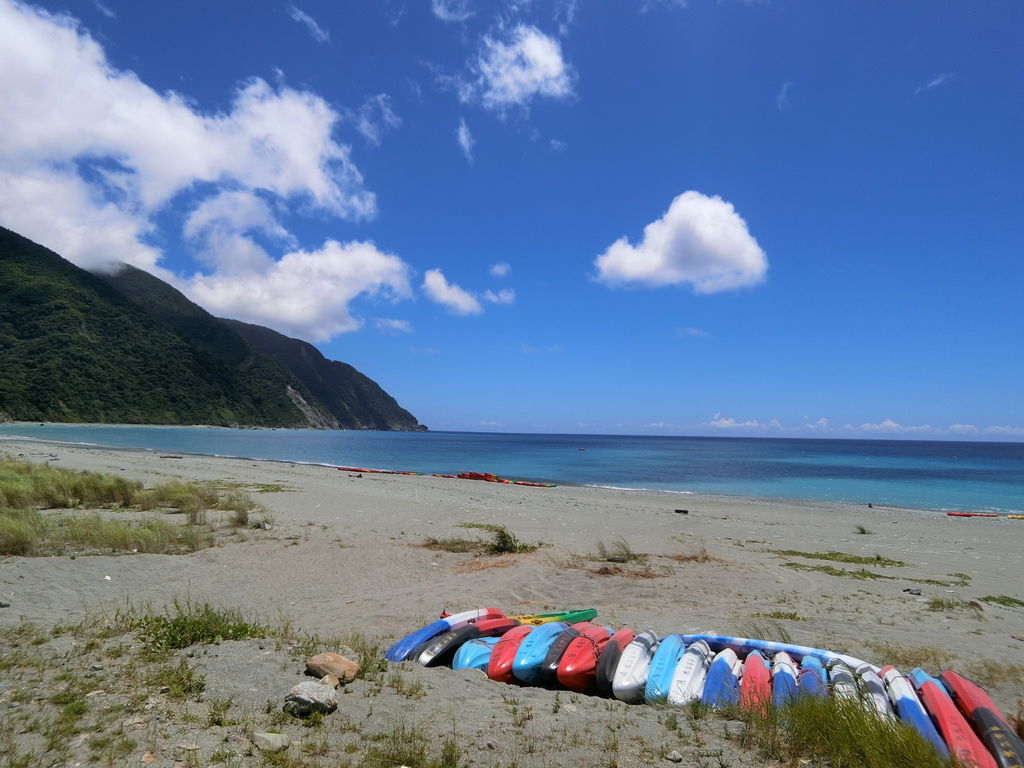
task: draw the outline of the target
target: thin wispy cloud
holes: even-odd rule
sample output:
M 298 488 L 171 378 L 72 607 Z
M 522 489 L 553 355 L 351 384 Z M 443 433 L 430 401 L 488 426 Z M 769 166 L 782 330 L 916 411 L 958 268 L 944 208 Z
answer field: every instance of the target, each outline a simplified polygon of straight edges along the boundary
M 445 22 L 459 22 L 466 21 L 474 15 L 475 11 L 471 8 L 469 0 L 432 0 L 431 5 L 433 14 L 439 19 Z
M 495 277 L 504 277 L 508 276 L 511 270 L 511 266 L 505 262 L 499 262 L 490 266 L 489 271 L 490 274 Z
M 97 0 L 94 4 L 98 11 L 102 14 L 108 18 L 113 19 L 117 18 L 116 12 L 101 2 Z
M 307 13 L 294 5 L 290 5 L 288 8 L 290 18 L 295 21 L 304 25 L 309 33 L 317 42 L 322 44 L 330 41 L 330 37 L 329 32 L 319 25 L 315 19 Z
M 456 130 L 456 138 L 458 143 L 468 163 L 472 163 L 474 158 L 473 151 L 475 140 L 471 132 L 464 119 L 460 118 L 459 124 Z
M 779 91 L 776 98 L 777 107 L 780 112 L 788 109 L 790 105 L 790 93 L 794 84 L 792 80 L 786 80 L 782 85 Z
M 705 330 L 693 327 L 682 327 L 676 329 L 676 335 L 681 338 L 709 338 L 710 334 Z
M 383 134 L 400 126 L 403 122 L 392 107 L 392 101 L 388 95 L 382 93 L 369 98 L 364 103 L 354 117 L 356 128 L 367 141 L 375 146 L 380 145 Z
M 918 95 L 922 93 L 944 85 L 951 79 L 953 78 L 953 74 L 949 73 L 942 73 L 933 77 L 924 84 L 919 86 L 915 89 L 914 94 Z

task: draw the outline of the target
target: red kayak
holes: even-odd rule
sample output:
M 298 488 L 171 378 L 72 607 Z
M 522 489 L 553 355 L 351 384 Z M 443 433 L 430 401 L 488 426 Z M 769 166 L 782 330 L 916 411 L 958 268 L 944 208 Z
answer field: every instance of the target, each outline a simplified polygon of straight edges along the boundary
M 958 763 L 966 768 L 999 768 L 994 760 L 954 704 L 950 696 L 936 679 L 918 674 L 919 670 L 915 669 L 911 674 L 911 678 L 915 684 L 922 702 L 927 709 L 938 728 L 952 756 Z
M 1000 515 L 996 513 L 978 512 L 959 512 L 951 511 L 946 513 L 947 516 L 960 517 L 999 517 Z
M 623 650 L 635 637 L 635 632 L 628 628 L 623 628 L 614 633 L 602 651 L 596 668 L 595 679 L 596 694 L 610 698 L 613 697 L 613 681 L 617 666 Z
M 581 629 L 581 634 L 570 643 L 560 661 L 556 674 L 557 679 L 565 688 L 587 694 L 594 688 L 597 663 L 602 650 L 610 641 L 611 635 L 603 626 L 591 625 Z
M 503 635 L 493 650 L 487 668 L 487 675 L 490 679 L 507 683 L 515 682 L 512 672 L 513 664 L 517 652 L 524 638 L 536 628 L 530 625 L 521 625 L 511 629 Z
M 985 691 L 976 684 L 955 672 L 945 671 L 939 678 L 963 714 L 972 721 L 975 729 L 993 756 L 999 768 L 1024 768 L 1024 742 L 1018 737 L 1009 723 Z
M 769 664 L 759 651 L 753 650 L 748 653 L 744 662 L 740 684 L 740 706 L 747 711 L 756 711 L 765 714 L 771 701 L 772 695 L 771 677 Z

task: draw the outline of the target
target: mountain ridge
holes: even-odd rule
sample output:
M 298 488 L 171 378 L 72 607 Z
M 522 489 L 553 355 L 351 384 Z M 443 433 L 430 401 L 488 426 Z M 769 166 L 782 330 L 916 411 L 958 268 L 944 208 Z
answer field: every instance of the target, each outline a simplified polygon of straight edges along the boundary
M 264 328 L 214 317 L 165 282 L 128 264 L 111 273 L 91 273 L 68 262 L 52 251 L 0 226 L 0 416 L 16 420 L 117 423 L 201 424 L 239 426 L 420 431 L 427 429 L 371 379 L 345 363 L 327 360 L 311 345 Z M 286 355 L 283 361 L 256 346 L 247 336 L 275 339 L 267 348 Z M 313 361 L 298 366 L 297 355 Z

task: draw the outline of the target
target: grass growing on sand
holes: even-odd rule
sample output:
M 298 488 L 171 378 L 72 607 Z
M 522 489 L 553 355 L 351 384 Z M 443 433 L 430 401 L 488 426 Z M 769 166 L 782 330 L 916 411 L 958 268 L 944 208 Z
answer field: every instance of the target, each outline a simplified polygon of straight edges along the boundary
M 990 596 L 981 597 L 980 600 L 988 603 L 1010 608 L 1024 608 L 1024 602 L 1014 597 L 1004 595 Z
M 857 701 L 833 697 L 801 697 L 786 707 L 771 710 L 764 716 L 753 713 L 738 713 L 745 726 L 739 743 L 754 749 L 765 759 L 795 764 L 800 763 L 826 764 L 834 768 L 905 768 L 910 765 L 925 768 L 949 768 L 953 763 L 944 759 L 914 730 L 905 724 L 880 718 Z
M 889 643 L 866 640 L 864 644 L 886 662 L 906 672 L 915 667 L 935 670 L 949 663 L 953 657 L 950 653 L 936 647 L 926 646 L 907 648 Z
M 836 551 L 820 552 L 809 552 L 794 550 L 781 550 L 769 549 L 764 551 L 786 557 L 798 557 L 860 565 L 870 565 L 882 567 L 899 567 L 908 566 L 906 562 L 885 557 L 878 554 L 869 557 L 865 556 L 852 555 Z
M 140 638 L 150 652 L 155 653 L 185 648 L 194 645 L 266 636 L 268 628 L 247 619 L 238 611 L 231 609 L 218 609 L 207 603 L 198 603 L 187 598 L 183 600 L 175 599 L 169 611 L 159 614 L 149 612 L 134 620 L 134 626 L 140 630 Z
M 2 458 L 0 462 L 0 554 L 27 556 L 59 554 L 69 551 L 172 553 L 188 552 L 213 545 L 213 534 L 207 527 L 207 510 L 218 509 L 230 512 L 229 523 L 238 526 L 248 525 L 251 512 L 266 511 L 243 490 L 234 490 L 223 494 L 209 484 L 172 482 L 145 489 L 140 483 L 109 474 L 68 470 L 64 468 Z M 187 514 L 189 526 L 177 525 L 152 517 L 125 520 L 91 516 L 44 513 L 39 510 L 101 508 L 135 511 L 162 510 Z
M 469 539 L 458 537 L 439 539 L 428 537 L 423 544 L 426 548 L 435 549 L 458 553 L 472 553 L 480 555 L 495 555 L 533 552 L 541 546 L 528 544 L 518 539 L 507 526 L 487 523 L 460 523 L 457 527 L 474 530 L 480 530 L 490 535 L 486 538 Z
M 176 553 L 193 551 L 213 544 L 210 532 L 191 526 L 176 525 L 160 519 L 129 521 L 104 519 L 96 515 L 84 517 L 73 517 L 58 515 L 45 515 L 33 509 L 0 509 L 0 554 L 24 556 L 59 554 L 68 551 L 90 550 L 99 552 L 120 551 L 155 553 Z

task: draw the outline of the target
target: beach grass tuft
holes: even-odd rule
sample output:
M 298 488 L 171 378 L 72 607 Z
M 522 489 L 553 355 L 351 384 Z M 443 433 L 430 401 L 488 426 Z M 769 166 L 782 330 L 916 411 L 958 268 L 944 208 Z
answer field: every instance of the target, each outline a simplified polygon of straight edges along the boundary
M 460 528 L 483 531 L 490 535 L 486 538 L 473 538 L 453 537 L 441 539 L 427 537 L 422 546 L 427 548 L 457 553 L 472 553 L 480 555 L 494 555 L 528 553 L 540 548 L 540 544 L 532 545 L 521 541 L 507 526 L 487 523 L 466 523 L 457 524 Z
M 832 768 L 904 768 L 911 765 L 923 768 L 949 768 L 952 764 L 937 753 L 916 730 L 901 722 L 880 718 L 857 701 L 834 697 L 822 698 L 806 696 L 798 698 L 786 707 L 772 709 L 765 714 L 738 711 L 734 714 L 745 723 L 739 743 L 756 750 L 765 759 L 793 764 L 811 763 L 828 765 Z
M 881 660 L 905 671 L 918 667 L 925 669 L 936 670 L 950 661 L 953 655 L 941 649 L 930 646 L 922 646 L 911 648 L 896 645 L 891 643 L 867 640 L 863 643 L 877 655 Z
M 881 567 L 903 567 L 909 565 L 907 562 L 888 558 L 878 554 L 869 557 L 848 554 L 837 551 L 819 552 L 810 552 L 794 550 L 782 550 L 768 549 L 764 551 L 786 557 L 796 557 L 837 562 L 860 565 L 871 565 Z
M 238 610 L 227 608 L 216 608 L 205 602 L 201 603 L 186 598 L 175 599 L 167 612 L 159 614 L 150 611 L 138 618 L 136 624 L 140 631 L 140 638 L 150 652 L 157 653 L 185 648 L 198 644 L 213 644 L 228 640 L 239 640 L 254 637 L 265 637 L 270 632 L 267 628 L 247 618 Z
M 1024 608 L 1024 601 L 1007 595 L 990 595 L 979 598 L 981 601 L 1000 606 L 1010 608 Z
M 592 559 L 605 562 L 620 563 L 628 563 L 641 561 L 646 559 L 647 555 L 635 552 L 630 546 L 624 537 L 619 537 L 607 545 L 599 539 L 596 543 L 596 552 Z

